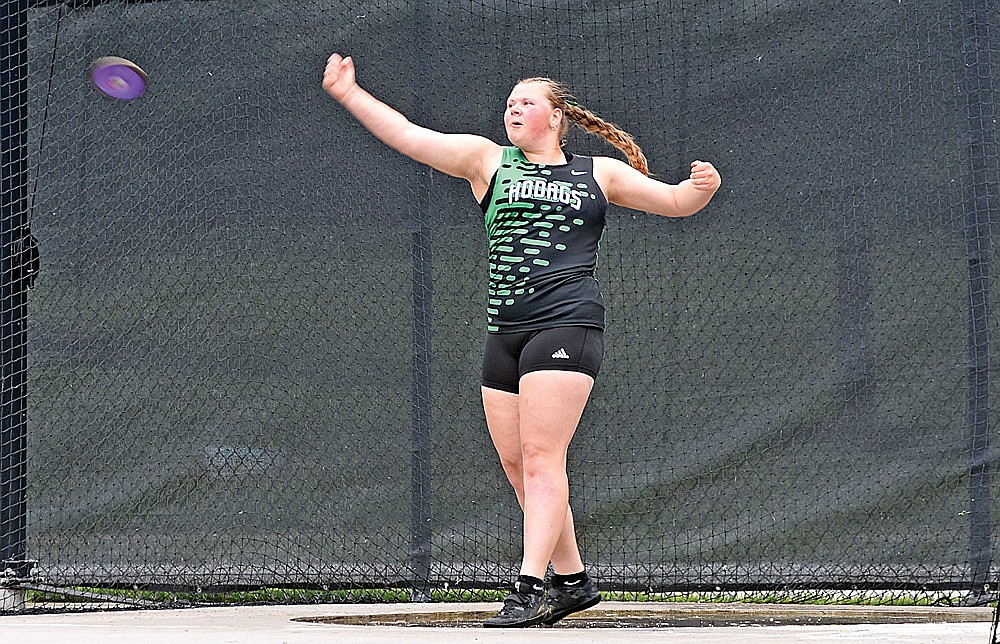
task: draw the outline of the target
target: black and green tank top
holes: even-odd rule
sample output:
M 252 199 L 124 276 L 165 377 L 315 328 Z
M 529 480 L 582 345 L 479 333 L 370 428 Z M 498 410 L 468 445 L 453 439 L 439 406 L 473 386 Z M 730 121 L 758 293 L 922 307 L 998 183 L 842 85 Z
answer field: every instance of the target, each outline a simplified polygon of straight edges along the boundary
M 480 205 L 484 211 L 489 247 L 488 331 L 492 333 L 531 331 L 560 326 L 604 327 L 604 306 L 595 274 L 598 246 L 605 224 L 607 201 L 593 175 L 593 158 L 566 154 L 567 163 L 563 165 L 546 165 L 529 162 L 518 147 L 504 147 L 501 163 Z

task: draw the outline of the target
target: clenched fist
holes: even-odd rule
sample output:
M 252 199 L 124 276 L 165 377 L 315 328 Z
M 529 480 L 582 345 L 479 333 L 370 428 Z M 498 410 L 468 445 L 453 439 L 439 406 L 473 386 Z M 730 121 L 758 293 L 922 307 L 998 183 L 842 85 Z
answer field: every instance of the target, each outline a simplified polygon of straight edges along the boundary
M 721 186 L 721 176 L 712 164 L 704 161 L 696 160 L 691 163 L 690 180 L 694 188 L 703 191 L 714 192 Z
M 353 59 L 349 56 L 344 58 L 335 52 L 329 58 L 323 76 L 322 85 L 325 91 L 339 102 L 343 103 L 356 87 L 355 69 Z

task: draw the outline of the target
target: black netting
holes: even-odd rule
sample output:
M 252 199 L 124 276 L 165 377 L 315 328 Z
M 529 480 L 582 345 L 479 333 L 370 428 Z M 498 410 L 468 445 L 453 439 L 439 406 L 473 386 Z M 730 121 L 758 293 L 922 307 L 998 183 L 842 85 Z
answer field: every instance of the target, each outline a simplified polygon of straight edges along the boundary
M 14 578 L 59 586 L 187 589 L 403 587 L 417 592 L 494 587 L 516 575 L 520 557 L 520 516 L 485 429 L 478 387 L 486 289 L 485 232 L 468 185 L 420 166 L 379 144 L 322 91 L 319 76 L 332 50 L 354 55 L 361 84 L 423 126 L 503 140 L 502 104 L 516 79 L 544 74 L 565 81 L 586 106 L 634 133 L 660 179 L 679 182 L 694 158 L 713 161 L 725 185 L 708 208 L 690 219 L 671 220 L 611 207 L 598 271 L 608 308 L 607 354 L 570 456 L 572 496 L 583 557 L 606 590 L 720 592 L 809 590 L 825 598 L 853 589 L 980 597 L 995 583 L 991 428 L 999 421 L 989 373 L 998 335 L 991 226 L 1000 214 L 996 86 L 1000 79 L 1000 12 L 992 0 L 938 2 L 757 0 L 686 3 L 672 0 L 164 1 L 155 2 L 6 2 L 3 24 L 3 462 L 3 559 Z M 124 55 L 149 73 L 150 91 L 131 103 L 106 99 L 87 82 L 91 60 Z M 595 138 L 574 133 L 568 147 L 581 154 L 616 154 Z M 38 239 L 40 270 L 32 272 L 31 239 Z

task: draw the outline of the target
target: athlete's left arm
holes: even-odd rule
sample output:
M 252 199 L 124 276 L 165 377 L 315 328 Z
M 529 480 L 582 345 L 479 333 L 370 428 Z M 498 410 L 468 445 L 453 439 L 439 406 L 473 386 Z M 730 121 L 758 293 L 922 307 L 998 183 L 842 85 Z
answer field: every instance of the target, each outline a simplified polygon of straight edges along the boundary
M 721 184 L 721 176 L 710 162 L 692 161 L 689 178 L 676 185 L 662 182 L 646 176 L 622 161 L 608 157 L 594 157 L 594 175 L 609 202 L 632 209 L 670 217 L 684 217 L 695 213 L 706 206 Z

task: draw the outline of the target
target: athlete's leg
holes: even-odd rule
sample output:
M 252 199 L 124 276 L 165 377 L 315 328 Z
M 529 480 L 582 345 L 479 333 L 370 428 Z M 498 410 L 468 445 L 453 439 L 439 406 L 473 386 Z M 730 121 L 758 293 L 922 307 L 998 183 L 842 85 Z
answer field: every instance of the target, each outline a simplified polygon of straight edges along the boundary
M 520 508 L 524 508 L 524 485 L 521 442 L 519 424 L 519 395 L 486 387 L 482 387 L 482 394 L 485 414 L 490 435 L 497 450 L 503 469 L 515 492 Z M 578 549 L 571 509 L 567 508 L 566 519 L 551 557 L 554 571 L 559 574 L 569 574 L 583 570 L 584 566 Z
M 524 512 L 524 557 L 520 574 L 542 578 L 565 529 L 573 530 L 572 521 L 567 521 L 569 514 L 569 490 L 566 466 L 568 445 L 575 432 L 595 381 L 587 374 L 571 371 L 540 370 L 528 373 L 520 378 L 518 402 L 518 422 L 524 485 L 521 495 Z M 584 569 L 574 561 L 572 567 L 577 571 Z
M 482 395 L 484 410 L 489 434 L 498 453 L 501 465 L 516 494 L 519 505 L 523 505 L 523 490 L 520 447 L 518 402 L 519 398 L 517 394 L 482 386 Z
M 575 532 L 575 525 L 572 512 L 572 507 L 568 504 L 566 518 L 557 542 L 550 558 L 554 573 L 562 575 L 567 575 L 583 571 L 585 567 L 579 549 Z

